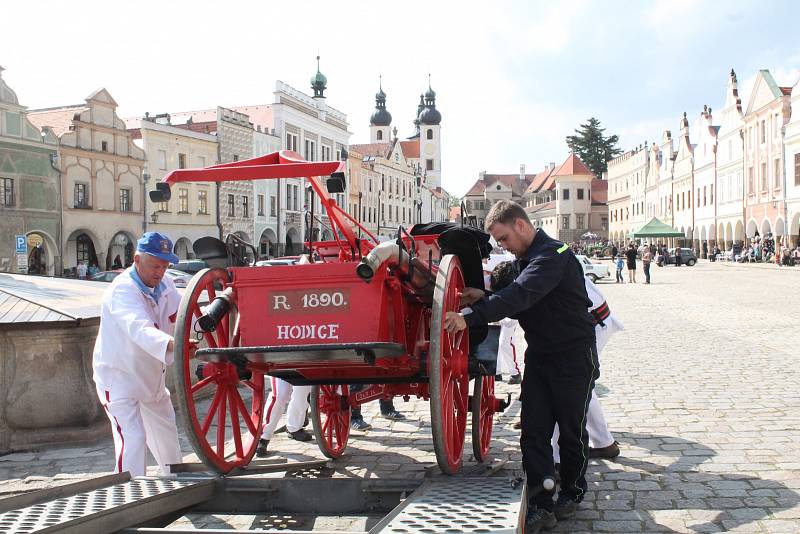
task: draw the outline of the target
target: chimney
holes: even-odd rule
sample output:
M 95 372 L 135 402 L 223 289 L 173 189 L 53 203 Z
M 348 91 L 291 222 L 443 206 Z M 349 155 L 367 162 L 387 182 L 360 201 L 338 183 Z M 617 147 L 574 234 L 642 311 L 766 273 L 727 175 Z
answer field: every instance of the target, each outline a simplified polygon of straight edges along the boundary
M 485 178 L 486 171 L 484 170 L 479 172 L 479 178 L 482 182 Z
M 525 180 L 525 164 L 520 164 L 520 180 L 523 181 Z
M 554 170 L 555 166 L 555 162 L 550 162 L 548 166 L 550 171 Z

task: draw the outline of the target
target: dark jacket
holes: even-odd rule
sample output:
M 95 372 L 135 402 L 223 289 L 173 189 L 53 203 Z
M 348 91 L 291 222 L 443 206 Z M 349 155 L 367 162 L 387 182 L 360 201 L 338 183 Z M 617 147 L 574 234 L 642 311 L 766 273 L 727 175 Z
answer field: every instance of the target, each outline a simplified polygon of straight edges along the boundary
M 627 268 L 631 270 L 636 270 L 636 261 L 637 253 L 635 249 L 629 249 L 625 253 L 627 260 Z
M 522 258 L 515 260 L 520 273 L 512 284 L 488 297 L 482 299 L 471 306 L 473 312 L 465 316 L 468 325 L 497 321 L 506 317 L 512 317 L 518 320 L 525 333 L 528 348 L 526 355 L 559 353 L 595 343 L 595 329 L 588 309 L 592 304 L 587 295 L 582 267 L 568 246 L 548 236 L 543 230 L 538 229 L 530 247 Z

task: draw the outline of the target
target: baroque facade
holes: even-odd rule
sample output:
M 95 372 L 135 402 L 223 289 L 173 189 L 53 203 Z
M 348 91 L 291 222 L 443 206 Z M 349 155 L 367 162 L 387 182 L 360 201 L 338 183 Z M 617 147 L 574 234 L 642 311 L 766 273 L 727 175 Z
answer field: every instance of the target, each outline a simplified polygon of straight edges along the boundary
M 743 107 L 735 71 L 731 70 L 726 84 L 724 106 L 716 117 L 707 105 L 691 127 L 685 112 L 679 123 L 679 134 L 674 145 L 670 131 L 665 132 L 661 143 L 651 148 L 651 162 L 647 169 L 646 184 L 646 217 L 655 216 L 684 233 L 684 239 L 669 240 L 672 244 L 692 247 L 701 257 L 715 245 L 726 251 L 734 245 L 746 245 L 761 237 L 772 235 L 779 244 L 797 246 L 800 236 L 800 147 L 800 101 L 797 83 L 794 88 L 779 85 L 768 70 L 758 71 L 747 105 Z M 623 243 L 630 239 L 630 233 L 641 226 L 642 221 L 632 219 L 631 213 L 638 212 L 631 172 L 625 163 L 637 148 L 609 162 L 609 204 L 612 240 Z M 656 192 L 658 202 L 652 202 L 651 190 Z
M 58 138 L 49 128 L 40 129 L 29 120 L 26 107 L 20 105 L 16 94 L 2 78 L 3 70 L 0 66 L 0 230 L 0 271 L 50 275 L 60 275 L 62 270 L 61 257 L 61 232 L 59 172 L 56 163 Z M 15 236 L 24 236 L 26 252 L 18 255 Z
M 138 122 L 138 128 L 130 128 L 133 124 L 129 121 L 128 126 L 137 145 L 144 150 L 146 157 L 144 180 L 147 189 L 154 189 L 154 184 L 161 181 L 171 170 L 186 168 L 202 168 L 218 163 L 218 145 L 216 136 L 206 133 L 192 131 L 172 125 L 168 113 L 153 117 L 147 116 Z M 146 231 L 159 231 L 170 237 L 174 244 L 174 252 L 182 259 L 194 258 L 192 245 L 197 239 L 207 236 L 218 236 L 220 231 L 217 224 L 217 184 L 197 182 L 179 183 L 173 188 L 172 197 L 168 202 L 153 203 L 147 194 L 145 198 Z
M 124 266 L 131 264 L 136 241 L 146 226 L 146 215 L 144 209 L 143 169 L 145 162 L 144 151 L 133 143 L 132 135 L 116 113 L 117 104 L 107 90 L 99 89 L 88 96 L 82 104 L 30 111 L 28 116 L 33 124 L 41 128 L 50 128 L 59 139 L 58 166 L 61 177 L 62 221 L 63 228 L 61 241 L 63 270 L 74 269 L 80 261 L 89 266 L 95 264 L 101 270 L 110 269 L 117 255 Z

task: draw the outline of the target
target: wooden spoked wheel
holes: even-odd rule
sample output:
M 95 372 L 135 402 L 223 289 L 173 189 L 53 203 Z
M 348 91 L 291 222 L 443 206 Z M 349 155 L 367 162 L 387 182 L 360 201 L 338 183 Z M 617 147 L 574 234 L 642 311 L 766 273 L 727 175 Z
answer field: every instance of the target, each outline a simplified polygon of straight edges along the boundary
M 204 269 L 196 274 L 187 286 L 178 310 L 175 327 L 174 364 L 177 379 L 176 395 L 184 429 L 199 459 L 207 466 L 220 473 L 226 473 L 235 468 L 245 466 L 251 461 L 262 431 L 262 415 L 264 403 L 264 374 L 250 371 L 245 360 L 234 363 L 224 358 L 214 361 L 199 362 L 193 356 L 191 340 L 199 341 L 199 347 L 236 347 L 240 342 L 238 310 L 234 307 L 221 319 L 214 332 L 200 332 L 195 320 L 202 314 L 201 307 L 211 302 L 219 295 L 229 282 L 228 272 L 223 269 Z
M 351 412 L 348 402 L 348 385 L 321 385 L 312 387 L 311 396 L 311 409 L 312 425 L 316 441 L 321 451 L 326 457 L 334 459 L 342 456 L 347 445 L 350 430 Z
M 474 381 L 471 409 L 472 415 L 471 429 L 473 453 L 476 461 L 483 462 L 487 460 L 492 437 L 493 419 L 495 412 L 495 376 L 477 376 Z
M 469 338 L 467 329 L 452 335 L 443 329 L 446 313 L 450 311 L 458 312 L 460 295 L 464 287 L 464 279 L 458 258 L 453 255 L 446 255 L 440 263 L 433 295 L 432 314 L 430 332 L 431 337 L 428 364 L 432 434 L 437 462 L 443 473 L 455 474 L 461 468 L 468 407 L 468 385 L 469 381 L 468 364 Z

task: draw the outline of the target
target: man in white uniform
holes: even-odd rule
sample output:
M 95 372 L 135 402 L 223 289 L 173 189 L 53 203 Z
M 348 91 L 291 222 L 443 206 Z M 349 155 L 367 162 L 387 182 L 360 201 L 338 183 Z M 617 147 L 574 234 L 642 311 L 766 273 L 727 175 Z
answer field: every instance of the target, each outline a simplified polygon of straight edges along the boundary
M 305 442 L 314 438 L 303 426 L 308 408 L 308 396 L 311 391 L 311 386 L 294 386 L 279 378 L 271 377 L 271 390 L 264 412 L 264 423 L 262 435 L 256 453 L 260 457 L 267 456 L 269 442 L 274 434 L 281 417 L 285 411 L 287 415 L 286 429 L 292 439 Z
M 521 384 L 521 376 L 517 360 L 517 347 L 515 341 L 514 333 L 518 325 L 518 321 L 510 318 L 504 318 L 499 321 L 500 330 L 499 334 L 496 375 L 496 380 L 502 380 L 502 375 L 509 375 L 509 385 Z M 505 252 L 491 254 L 484 264 L 484 280 L 486 289 L 493 289 L 491 285 L 491 273 L 498 264 L 514 260 L 514 256 Z M 524 350 L 518 353 L 524 354 Z
M 111 423 L 115 447 L 115 472 L 129 472 L 133 476 L 144 476 L 146 472 L 146 445 L 156 459 L 162 474 L 169 473 L 168 465 L 182 462 L 174 411 L 165 383 L 166 369 L 173 361 L 173 331 L 180 298 L 170 278 L 164 276 L 169 263 L 178 263 L 178 257 L 172 253 L 173 241 L 158 232 L 147 232 L 139 239 L 133 265 L 116 277 L 103 296 L 100 327 L 93 354 L 93 376 L 99 398 Z
M 278 377 L 272 377 L 270 394 L 264 411 L 263 430 L 256 452 L 257 456 L 262 457 L 267 455 L 269 442 L 274 434 L 282 415 L 286 412 L 287 416 L 286 428 L 290 437 L 298 441 L 308 442 L 314 438 L 304 427 L 307 411 L 309 406 L 308 397 L 311 391 L 311 386 L 294 386 Z M 311 263 L 308 255 L 304 254 L 300 257 L 298 264 L 303 265 Z
M 590 442 L 589 457 L 612 459 L 617 457 L 620 452 L 618 444 L 609 430 L 598 397 L 593 389 L 587 413 L 586 426 Z M 612 335 L 616 332 L 624 329 L 623 324 L 612 314 L 604 297 L 597 286 L 589 279 L 585 277 L 586 290 L 592 304 L 589 310 L 596 323 L 595 329 L 597 350 L 598 355 L 602 354 L 602 350 Z M 560 455 L 558 443 L 559 434 L 558 425 L 556 425 L 551 444 L 553 449 L 554 463 L 560 464 Z

